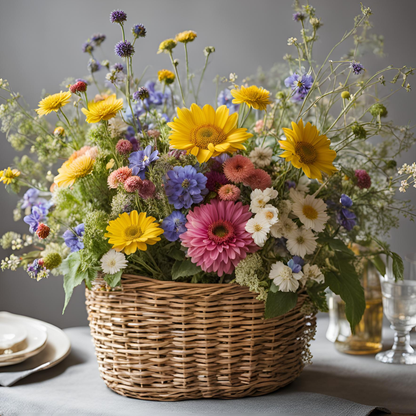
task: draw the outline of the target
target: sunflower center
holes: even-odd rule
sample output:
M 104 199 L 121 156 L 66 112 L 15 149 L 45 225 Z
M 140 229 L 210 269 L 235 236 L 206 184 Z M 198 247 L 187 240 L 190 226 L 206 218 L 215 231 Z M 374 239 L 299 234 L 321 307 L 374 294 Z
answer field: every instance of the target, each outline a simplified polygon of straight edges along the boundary
M 314 220 L 318 218 L 318 211 L 313 207 L 309 205 L 304 205 L 302 211 L 306 218 L 310 220 Z
M 312 144 L 305 142 L 298 142 L 296 145 L 295 151 L 298 156 L 299 156 L 301 163 L 310 164 L 316 161 L 317 157 L 317 152 L 315 148 Z
M 234 236 L 234 227 L 229 221 L 219 220 L 210 225 L 208 228 L 208 237 L 217 244 L 223 243 L 227 241 Z
M 131 225 L 125 229 L 125 238 L 128 240 L 133 240 L 142 236 L 143 233 L 141 229 L 138 225 Z
M 191 133 L 191 137 L 190 141 L 198 147 L 204 149 L 208 149 L 208 145 L 212 143 L 214 146 L 219 144 L 226 140 L 226 136 L 223 131 L 223 130 L 216 126 L 207 124 L 205 125 L 201 125 L 193 129 Z

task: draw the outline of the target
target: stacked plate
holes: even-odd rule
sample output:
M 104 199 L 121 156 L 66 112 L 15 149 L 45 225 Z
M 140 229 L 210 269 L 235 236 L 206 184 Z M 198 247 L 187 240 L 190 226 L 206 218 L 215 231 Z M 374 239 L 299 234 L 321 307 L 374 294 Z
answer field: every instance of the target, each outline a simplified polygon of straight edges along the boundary
M 66 335 L 58 328 L 50 324 L 34 319 L 5 312 L 0 312 L 0 367 L 11 366 L 22 362 L 32 357 L 37 356 L 40 358 L 47 355 L 47 351 L 54 351 L 53 358 L 50 362 L 56 363 L 66 357 L 70 350 L 70 344 Z

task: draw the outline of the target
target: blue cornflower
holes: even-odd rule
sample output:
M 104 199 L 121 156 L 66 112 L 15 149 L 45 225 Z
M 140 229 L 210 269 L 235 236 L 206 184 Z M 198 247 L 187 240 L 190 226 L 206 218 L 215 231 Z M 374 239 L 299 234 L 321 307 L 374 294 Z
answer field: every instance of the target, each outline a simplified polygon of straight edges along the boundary
M 96 46 L 100 46 L 105 40 L 106 39 L 106 35 L 102 34 L 94 34 L 91 39 L 94 43 Z
M 161 226 L 164 230 L 164 235 L 167 240 L 172 242 L 178 240 L 179 235 L 187 231 L 185 224 L 187 223 L 185 215 L 179 211 L 173 211 L 169 216 L 164 219 Z
M 145 178 L 145 173 L 147 168 L 149 164 L 158 159 L 159 159 L 158 154 L 159 154 L 158 150 L 152 151 L 152 145 L 148 145 L 144 150 L 140 150 L 132 153 L 129 158 L 129 162 L 130 162 L 129 166 L 132 170 L 133 175 L 139 176 L 143 181 Z
M 43 206 L 33 206 L 30 215 L 24 217 L 24 222 L 28 224 L 30 227 L 30 232 L 35 233 L 39 227 L 39 223 L 43 221 L 46 216 L 47 212 L 47 208 L 45 212 L 45 207 Z
M 196 169 L 192 166 L 188 165 L 184 167 L 176 166 L 167 173 L 167 178 L 165 182 L 165 191 L 170 204 L 174 205 L 175 209 L 189 208 L 194 204 L 200 203 L 208 192 L 205 186 L 208 179 L 202 173 L 198 173 Z
M 351 62 L 349 67 L 352 69 L 355 75 L 360 75 L 364 68 L 359 62 Z
M 285 79 L 284 83 L 285 83 L 286 87 L 290 87 L 294 93 L 292 97 L 292 101 L 300 102 L 304 100 L 304 99 L 308 93 L 312 86 L 314 81 L 312 76 L 307 74 L 300 75 L 295 73 Z
M 238 111 L 240 105 L 238 104 L 233 104 L 232 101 L 234 98 L 231 94 L 230 90 L 228 89 L 224 89 L 219 93 L 217 102 L 218 106 L 225 105 L 229 110 L 230 114 Z
M 77 225 L 73 230 L 71 229 L 66 230 L 63 235 L 64 241 L 67 246 L 67 247 L 71 249 L 71 252 L 75 252 L 80 250 L 84 248 L 83 237 L 85 229 L 85 227 L 83 223 Z
M 351 198 L 344 194 L 342 194 L 340 200 L 340 202 L 344 207 L 349 208 L 353 205 Z
M 119 41 L 115 46 L 115 52 L 118 56 L 123 58 L 127 58 L 133 55 L 135 51 L 133 45 L 128 41 Z
M 147 32 L 145 27 L 142 24 L 138 24 L 132 27 L 132 33 L 136 38 L 141 37 L 145 37 Z
M 337 215 L 337 223 L 344 227 L 347 231 L 351 231 L 356 224 L 356 215 L 349 209 L 353 204 L 352 200 L 347 195 L 343 194 L 340 199 L 340 202 L 342 206 Z
M 39 192 L 38 190 L 34 188 L 29 188 L 23 196 L 23 202 L 21 206 L 22 209 L 30 208 L 36 204 L 39 196 Z
M 304 264 L 304 260 L 298 256 L 294 256 L 291 260 L 288 261 L 287 266 L 291 268 L 293 273 L 298 273 L 301 271 Z
M 125 12 L 121 10 L 114 10 L 110 15 L 110 21 L 113 23 L 117 23 L 121 24 L 125 21 L 127 20 L 127 16 Z

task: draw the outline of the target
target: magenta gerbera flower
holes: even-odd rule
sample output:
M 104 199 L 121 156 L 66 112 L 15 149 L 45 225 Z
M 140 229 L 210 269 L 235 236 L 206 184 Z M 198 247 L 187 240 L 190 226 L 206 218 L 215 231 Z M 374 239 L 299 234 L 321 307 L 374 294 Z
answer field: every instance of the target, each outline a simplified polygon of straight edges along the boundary
M 259 248 L 254 242 L 251 236 L 245 229 L 246 224 L 252 215 L 249 210 L 249 206 L 244 205 L 240 202 L 212 200 L 210 204 L 202 205 L 197 207 L 187 215 L 186 232 L 180 235 L 183 246 L 188 247 L 188 254 L 194 264 L 195 263 L 207 272 L 216 272 L 220 277 L 224 274 L 230 274 L 241 260 L 245 258 L 248 253 L 253 253 Z

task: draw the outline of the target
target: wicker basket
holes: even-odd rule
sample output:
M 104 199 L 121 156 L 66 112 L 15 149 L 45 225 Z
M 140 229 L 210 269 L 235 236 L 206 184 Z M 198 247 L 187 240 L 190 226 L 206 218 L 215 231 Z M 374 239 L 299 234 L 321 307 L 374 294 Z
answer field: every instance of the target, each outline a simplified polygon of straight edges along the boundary
M 306 294 L 300 294 L 295 308 L 283 316 L 267 320 L 263 319 L 264 303 L 256 300 L 256 296 L 245 287 L 229 284 L 193 284 L 162 281 L 131 275 L 122 275 L 122 288 L 106 291 L 100 278 L 92 290 L 86 290 L 86 301 L 91 332 L 93 338 L 101 376 L 109 388 L 122 395 L 147 400 L 173 401 L 202 398 L 218 398 L 229 399 L 267 394 L 287 385 L 298 377 L 309 354 L 308 343 L 315 331 L 315 316 L 305 316 L 301 311 L 301 307 L 306 298 Z

